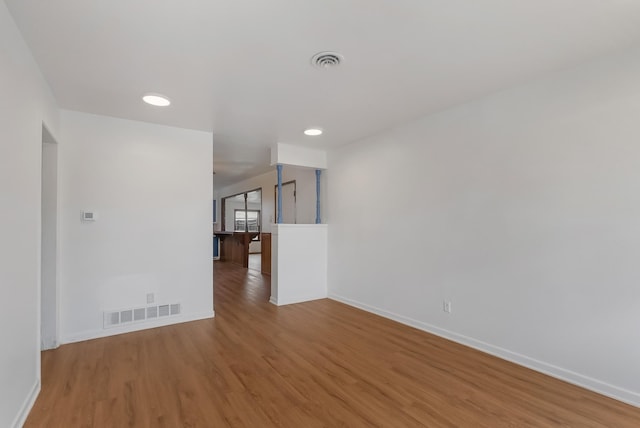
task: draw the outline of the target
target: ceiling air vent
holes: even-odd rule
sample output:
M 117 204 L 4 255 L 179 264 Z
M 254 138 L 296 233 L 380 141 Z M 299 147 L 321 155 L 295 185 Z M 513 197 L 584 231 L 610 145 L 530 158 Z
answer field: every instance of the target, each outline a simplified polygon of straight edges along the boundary
M 332 52 L 320 52 L 313 56 L 311 60 L 312 65 L 317 68 L 330 68 L 338 66 L 344 59 L 342 55 L 338 53 Z

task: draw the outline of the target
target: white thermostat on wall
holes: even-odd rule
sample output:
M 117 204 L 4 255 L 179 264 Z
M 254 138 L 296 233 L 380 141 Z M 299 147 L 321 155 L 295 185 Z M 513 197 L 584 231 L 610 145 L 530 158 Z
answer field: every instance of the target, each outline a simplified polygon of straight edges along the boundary
M 85 222 L 92 222 L 96 220 L 96 213 L 92 211 L 82 211 L 81 216 L 82 214 L 82 221 Z

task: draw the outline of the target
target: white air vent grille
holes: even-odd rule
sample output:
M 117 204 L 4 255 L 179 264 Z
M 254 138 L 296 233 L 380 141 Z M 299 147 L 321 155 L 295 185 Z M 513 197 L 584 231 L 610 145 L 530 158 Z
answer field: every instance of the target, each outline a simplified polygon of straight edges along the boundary
M 103 312 L 103 327 L 107 328 L 150 320 L 160 317 L 173 316 L 181 314 L 181 303 L 163 304 L 162 305 L 128 309 L 116 311 L 107 311 Z
M 145 319 L 146 308 L 138 308 L 133 310 L 134 312 L 134 321 L 141 321 Z
M 105 312 L 104 317 L 104 326 L 106 327 L 110 326 L 117 325 L 120 323 L 120 313 L 118 312 Z
M 160 317 L 166 316 L 170 315 L 170 305 L 159 305 L 158 308 L 158 312 Z
M 180 305 L 179 303 L 177 304 L 171 304 L 170 307 L 170 314 L 172 315 L 176 315 L 180 314 Z
M 320 52 L 311 57 L 311 63 L 314 67 L 324 69 L 336 67 L 342 63 L 344 57 L 340 54 L 335 52 Z
M 121 323 L 125 323 L 132 322 L 133 320 L 133 310 L 125 310 L 120 312 L 120 319 Z

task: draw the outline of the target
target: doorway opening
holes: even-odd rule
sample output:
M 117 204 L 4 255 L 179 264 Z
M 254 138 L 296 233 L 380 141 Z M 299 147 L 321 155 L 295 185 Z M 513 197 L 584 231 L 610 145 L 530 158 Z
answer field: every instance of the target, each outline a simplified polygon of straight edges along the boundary
M 262 261 L 261 257 L 262 251 L 261 235 L 263 221 L 262 198 L 262 187 L 248 191 L 224 197 L 221 201 L 221 211 L 222 231 L 219 235 L 221 239 L 220 254 L 220 261 L 230 261 L 253 270 L 261 271 Z
M 59 316 L 58 261 L 58 145 L 49 131 L 43 123 L 42 128 L 41 202 L 41 277 L 40 298 L 41 350 L 56 348 L 59 344 Z

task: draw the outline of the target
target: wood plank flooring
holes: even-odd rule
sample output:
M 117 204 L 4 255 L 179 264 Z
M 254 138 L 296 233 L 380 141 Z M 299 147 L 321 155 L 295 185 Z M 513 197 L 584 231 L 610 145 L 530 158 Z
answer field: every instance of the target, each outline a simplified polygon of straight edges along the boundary
M 280 307 L 268 303 L 270 277 L 226 263 L 215 262 L 215 318 L 68 345 L 42 354 L 43 389 L 26 423 L 26 427 L 296 427 L 640 427 L 640 410 L 457 344 L 330 300 Z

